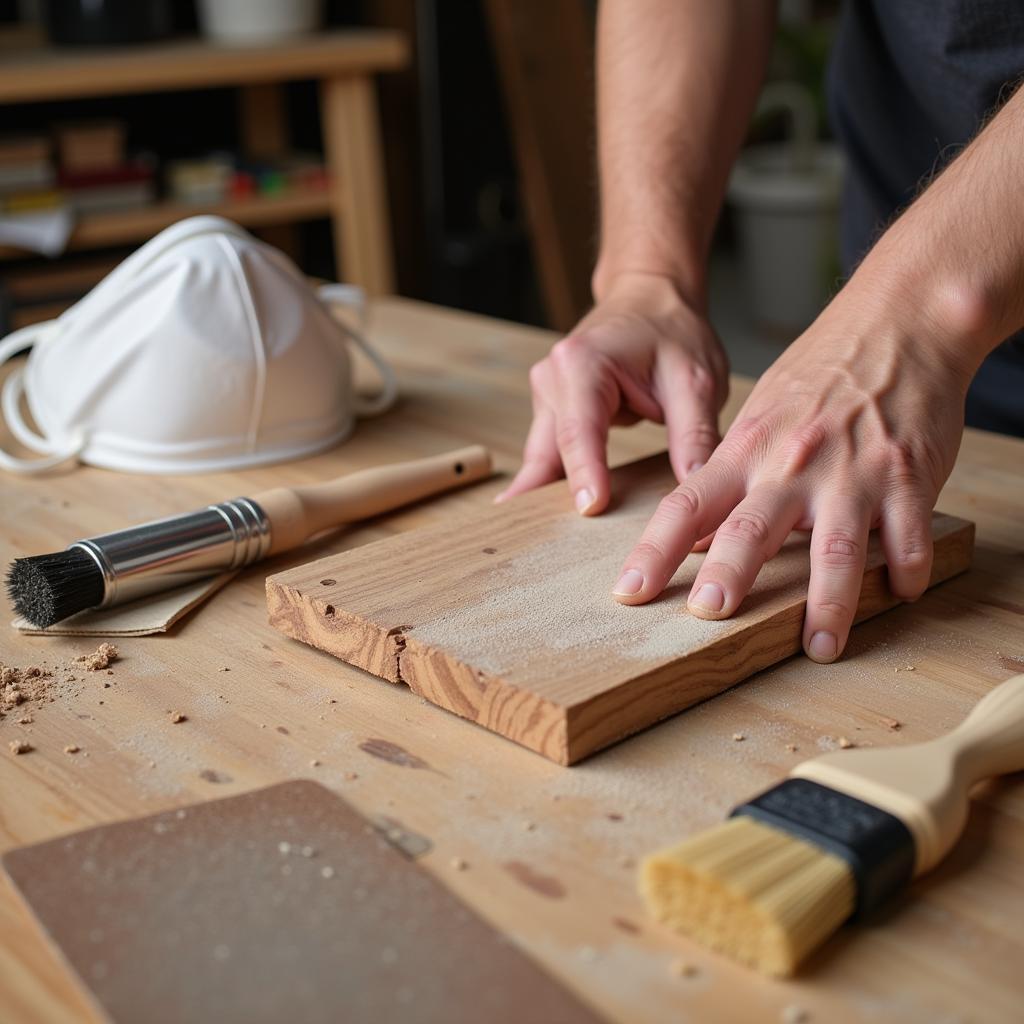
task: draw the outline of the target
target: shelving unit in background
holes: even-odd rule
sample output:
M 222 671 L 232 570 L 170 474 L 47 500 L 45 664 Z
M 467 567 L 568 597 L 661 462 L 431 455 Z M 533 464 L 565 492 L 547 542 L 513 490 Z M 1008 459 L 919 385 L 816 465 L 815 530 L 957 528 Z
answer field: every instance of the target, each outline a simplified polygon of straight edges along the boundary
M 408 49 L 401 33 L 383 30 L 330 30 L 270 47 L 224 47 L 196 39 L 124 48 L 63 50 L 40 45 L 37 38 L 21 30 L 0 35 L 0 105 L 137 93 L 220 87 L 241 88 L 241 137 L 252 156 L 269 157 L 285 154 L 290 143 L 282 86 L 291 80 L 312 79 L 319 81 L 321 122 L 330 187 L 202 206 L 163 201 L 144 208 L 80 216 L 69 242 L 68 251 L 140 243 L 178 219 L 203 212 L 220 214 L 249 227 L 263 229 L 268 239 L 288 248 L 290 226 L 325 216 L 331 220 L 336 261 L 341 276 L 373 295 L 393 292 L 394 282 L 387 203 L 373 75 L 404 66 Z M 0 246 L 0 260 L 25 257 L 30 253 Z

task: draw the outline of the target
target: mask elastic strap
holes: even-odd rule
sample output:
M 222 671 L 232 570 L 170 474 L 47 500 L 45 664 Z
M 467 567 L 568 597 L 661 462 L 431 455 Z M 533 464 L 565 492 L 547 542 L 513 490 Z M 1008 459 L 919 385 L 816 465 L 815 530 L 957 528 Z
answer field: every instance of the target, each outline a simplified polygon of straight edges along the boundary
M 20 403 L 23 393 L 23 368 L 18 367 L 7 376 L 0 394 L 0 407 L 12 435 L 25 446 L 44 455 L 41 459 L 25 459 L 12 455 L 0 447 L 0 468 L 19 474 L 32 474 L 49 470 L 77 456 L 85 446 L 86 438 L 80 430 L 74 438 L 62 446 L 58 446 L 31 430 L 21 416 Z M 55 320 L 31 325 L 13 333 L 0 342 L 0 365 L 6 363 L 12 356 L 34 345 L 57 325 Z
M 362 333 L 336 318 L 331 317 L 346 335 L 373 364 L 381 377 L 382 385 L 380 393 L 371 398 L 357 395 L 354 401 L 355 411 L 358 416 L 367 417 L 377 415 L 389 409 L 395 402 L 398 392 L 397 378 L 393 369 L 380 353 L 375 350 Z M 317 289 L 317 297 L 326 304 L 334 303 L 344 305 L 357 310 L 361 328 L 365 321 L 365 297 L 362 289 L 352 285 L 340 284 L 325 284 Z

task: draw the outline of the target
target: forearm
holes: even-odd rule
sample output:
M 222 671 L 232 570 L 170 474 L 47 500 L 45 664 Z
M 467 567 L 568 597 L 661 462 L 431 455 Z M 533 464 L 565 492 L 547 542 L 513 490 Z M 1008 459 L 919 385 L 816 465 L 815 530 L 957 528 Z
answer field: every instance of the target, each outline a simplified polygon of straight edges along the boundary
M 1024 205 L 1021 195 L 1021 168 L 1024 157 L 1024 90 L 1018 90 L 964 152 L 933 182 L 877 242 L 840 296 L 840 308 L 860 303 L 894 322 L 903 335 L 933 346 L 969 378 L 992 349 L 1024 325 Z
M 614 279 L 624 273 L 646 273 L 667 276 L 698 309 L 706 303 L 705 263 L 730 168 L 743 138 L 763 78 L 775 20 L 775 0 L 601 0 L 598 29 L 598 131 L 601 192 L 601 248 L 593 285 L 598 301 Z

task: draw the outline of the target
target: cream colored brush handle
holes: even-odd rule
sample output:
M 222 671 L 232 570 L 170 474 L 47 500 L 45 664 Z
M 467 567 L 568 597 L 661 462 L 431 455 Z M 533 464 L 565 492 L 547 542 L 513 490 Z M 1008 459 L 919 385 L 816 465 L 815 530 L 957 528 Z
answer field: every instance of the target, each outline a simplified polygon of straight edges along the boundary
M 1017 675 L 994 688 L 972 710 L 968 716 L 953 732 L 927 742 L 903 747 L 835 751 L 799 765 L 790 775 L 809 779 L 862 800 L 899 818 L 913 834 L 917 856 L 915 874 L 926 872 L 942 859 L 959 837 L 967 819 L 970 787 L 983 779 L 1024 769 L 1024 675 Z
M 318 533 L 341 524 L 371 517 L 450 489 L 487 478 L 492 472 L 491 454 L 483 446 L 471 446 L 440 455 L 356 472 L 322 484 L 291 488 L 278 488 L 253 495 L 253 500 L 263 509 L 271 523 L 271 544 L 268 554 L 272 555 L 294 548 Z
M 984 779 L 1024 769 L 1024 673 L 1005 681 L 987 694 L 956 729 L 931 744 L 935 749 L 943 750 L 955 765 L 955 772 L 967 788 Z

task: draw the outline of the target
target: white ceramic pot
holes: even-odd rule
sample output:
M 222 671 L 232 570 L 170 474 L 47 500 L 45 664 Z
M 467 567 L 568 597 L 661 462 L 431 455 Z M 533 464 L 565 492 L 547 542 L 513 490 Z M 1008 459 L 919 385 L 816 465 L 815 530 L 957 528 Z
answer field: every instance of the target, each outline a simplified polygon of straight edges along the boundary
M 797 334 L 814 320 L 836 287 L 838 268 L 838 217 L 842 179 L 842 157 L 837 147 L 814 143 L 814 111 L 799 100 L 796 86 L 767 91 L 760 107 L 789 109 L 794 127 L 794 138 L 787 143 L 749 147 L 738 158 L 730 179 L 728 197 L 734 209 L 749 311 L 755 323 L 775 333 Z
M 201 31 L 207 37 L 217 42 L 232 45 L 255 45 L 276 42 L 316 30 L 322 21 L 322 0 L 197 0 L 197 11 Z

